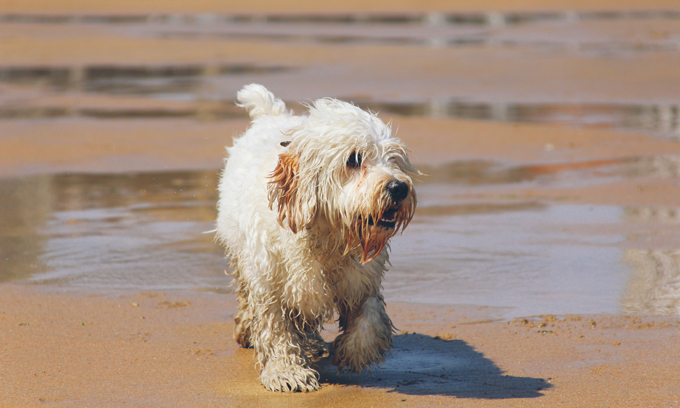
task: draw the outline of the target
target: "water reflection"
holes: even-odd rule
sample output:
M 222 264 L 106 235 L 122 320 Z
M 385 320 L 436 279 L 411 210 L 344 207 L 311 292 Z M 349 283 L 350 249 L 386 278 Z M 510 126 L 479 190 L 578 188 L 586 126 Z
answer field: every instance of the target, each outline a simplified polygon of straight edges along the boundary
M 659 155 L 655 156 L 647 156 L 636 159 L 624 171 L 624 175 L 628 176 L 651 177 L 665 179 L 675 179 L 680 178 L 680 156 L 676 155 Z
M 0 68 L 0 83 L 36 87 L 39 91 L 68 92 L 82 92 L 101 95 L 123 95 L 149 98 L 144 106 L 120 107 L 114 98 L 101 106 L 74 107 L 71 98 L 50 106 L 26 104 L 26 98 L 0 100 L 0 119 L 81 117 L 109 119 L 114 118 L 176 118 L 219 119 L 246 118 L 245 112 L 236 106 L 231 96 L 218 91 L 220 82 L 232 75 L 254 75 L 273 74 L 291 71 L 292 67 L 237 64 L 207 65 L 121 66 L 52 67 L 35 66 Z M 447 99 L 438 98 L 425 102 L 400 102 L 361 100 L 350 100 L 363 108 L 389 115 L 468 119 L 523 123 L 546 123 L 591 128 L 623 129 L 652 132 L 680 138 L 680 104 L 608 104 L 594 103 L 572 104 L 559 103 L 467 102 L 455 98 Z M 158 101 L 178 102 L 177 106 L 159 105 Z M 291 107 L 303 108 L 299 103 L 288 103 Z
M 622 301 L 623 308 L 626 313 L 637 314 L 657 314 L 680 315 L 680 250 L 673 250 L 633 249 L 626 251 L 625 260 L 633 266 L 633 272 L 630 277 L 625 295 Z
M 0 209 L 1 241 L 11 245 L 2 245 L 3 267 L 0 271 L 0 281 L 22 279 L 61 285 L 94 287 L 100 289 L 212 289 L 225 290 L 229 280 L 222 274 L 226 266 L 222 252 L 212 241 L 212 236 L 200 232 L 214 228 L 217 172 L 195 172 L 94 175 L 83 174 L 42 176 L 0 181 L 0 195 L 2 202 Z
M 427 184 L 449 184 L 465 186 L 477 186 L 519 183 L 561 185 L 577 186 L 621 179 L 643 178 L 672 179 L 680 178 L 680 157 L 674 155 L 658 156 L 626 157 L 622 158 L 556 163 L 545 163 L 521 165 L 512 165 L 486 160 L 457 161 L 438 165 L 419 165 L 419 169 L 427 175 L 416 178 L 416 182 L 423 188 L 429 188 Z M 658 210 L 661 212 L 672 214 L 676 209 Z
M 611 227 L 620 223 L 621 209 L 613 206 L 559 205 L 539 205 L 528 203 L 523 208 L 519 205 L 494 213 L 475 212 L 444 215 L 417 215 L 402 237 L 395 238 L 392 244 L 392 266 L 384 283 L 386 298 L 421 303 L 453 304 L 457 303 L 511 308 L 504 317 L 534 315 L 538 313 L 620 313 L 619 302 L 625 286 L 625 275 L 620 266 L 621 252 L 618 245 L 626 239 L 623 234 L 613 232 Z M 597 233 L 564 229 L 568 226 L 600 225 L 603 232 Z
M 425 164 L 418 167 L 427 176 L 417 178 L 420 183 L 448 183 L 471 186 L 495 184 L 524 183 L 546 180 L 554 183 L 560 180 L 579 180 L 584 183 L 592 183 L 596 177 L 635 177 L 641 174 L 628 169 L 632 166 L 639 167 L 640 171 L 648 169 L 637 162 L 644 159 L 631 158 L 614 159 L 544 164 L 511 165 L 485 160 L 458 161 L 434 166 Z
M 656 218 L 638 216 L 641 209 L 604 206 L 557 204 L 516 198 L 508 201 L 477 201 L 456 199 L 457 188 L 487 183 L 512 184 L 537 177 L 541 169 L 498 171 L 510 167 L 484 162 L 465 162 L 442 167 L 448 170 L 434 182 L 418 185 L 420 206 L 411 226 L 392 242 L 392 266 L 384 282 L 387 299 L 442 304 L 475 304 L 502 308 L 505 317 L 553 313 L 557 314 L 606 312 L 661 313 L 677 312 L 680 280 L 678 251 L 630 250 L 624 253 L 634 272 L 630 279 L 621 264 L 622 248 L 628 233 L 625 223 L 659 222 Z M 229 290 L 230 279 L 222 274 L 227 266 L 222 249 L 214 243 L 212 234 L 201 234 L 215 227 L 217 170 L 209 171 L 136 173 L 132 174 L 67 174 L 34 176 L 17 179 L 0 179 L 0 281 L 22 280 L 65 287 L 85 287 L 97 290 Z M 623 161 L 613 167 L 631 165 Z
M 650 35 L 642 35 L 632 39 L 619 35 L 611 37 L 597 31 L 590 31 L 588 38 L 583 38 L 581 26 L 591 24 L 615 24 L 638 25 L 654 20 L 680 20 L 680 13 L 676 10 L 654 10 L 599 12 L 566 11 L 522 12 L 470 12 L 388 13 L 304 14 L 272 14 L 268 13 L 227 15 L 211 14 L 184 15 L 180 14 L 150 15 L 135 24 L 128 23 L 128 28 L 141 35 L 163 37 L 235 39 L 293 43 L 394 45 L 400 46 L 443 47 L 477 46 L 494 47 L 528 46 L 573 51 L 588 55 L 619 55 L 643 52 L 674 52 L 678 50 L 677 40 Z M 85 16 L 72 16 L 71 20 L 63 18 L 60 23 L 81 24 L 103 24 L 105 19 L 92 20 Z M 6 16 L 5 22 L 42 23 L 40 16 Z M 114 17 L 111 24 L 118 23 Z
M 646 10 L 582 12 L 566 10 L 562 11 L 476 12 L 374 13 L 298 14 L 257 13 L 251 14 L 217 14 L 213 13 L 185 14 L 90 15 L 84 14 L 62 15 L 44 14 L 0 14 L 0 24 L 97 25 L 107 27 L 124 25 L 127 33 L 139 36 L 198 38 L 207 37 L 293 43 L 297 42 L 323 44 L 365 44 L 434 47 L 450 47 L 473 46 L 503 47 L 526 46 L 573 51 L 588 55 L 620 55 L 643 52 L 676 52 L 679 46 L 673 37 L 663 38 L 653 34 L 638 36 L 631 40 L 618 35 L 610 37 L 597 31 L 590 31 L 589 38 L 584 39 L 579 24 L 610 24 L 618 22 L 627 25 L 645 23 L 651 20 L 680 20 L 680 10 Z M 578 28 L 570 31 L 563 30 L 565 25 Z M 558 34 L 544 35 L 553 31 Z M 525 30 L 528 25 L 533 31 Z
M 233 94 L 219 91 L 234 76 L 243 76 L 244 80 L 253 81 L 265 75 L 278 75 L 302 68 L 296 67 L 273 65 L 211 63 L 206 64 L 144 65 L 96 65 L 53 66 L 45 65 L 0 67 L 0 84 L 5 84 L 9 92 L 0 95 L 0 119 L 83 117 L 92 118 L 181 118 L 186 117 L 219 119 L 246 118 L 244 111 L 234 105 Z M 626 129 L 653 132 L 680 138 L 680 103 L 643 103 L 633 104 L 595 103 L 533 103 L 469 101 L 452 98 L 438 98 L 424 101 L 350 100 L 363 108 L 391 115 L 469 119 L 524 123 L 547 123 L 592 128 Z M 73 106 L 83 93 L 104 96 L 129 96 L 143 98 L 144 104 L 137 104 L 133 107 L 120 107 L 115 98 L 102 99 L 96 106 Z M 37 90 L 38 94 L 49 91 L 71 96 L 45 106 L 32 90 Z M 293 103 L 289 105 L 300 108 L 301 104 Z
M 47 85 L 47 86 L 63 88 L 71 81 L 71 78 L 76 78 L 79 76 L 70 69 L 65 67 L 35 66 L 26 66 L 24 67 L 8 67 L 0 68 L 0 81 L 8 83 Z
M 199 106 L 194 108 L 176 107 L 143 107 L 139 108 L 119 107 L 109 107 L 91 108 L 43 107 L 16 107 L 0 108 L 0 119 L 56 119 L 70 117 L 75 117 L 97 119 L 165 119 L 192 118 L 200 120 L 217 120 L 243 118 L 247 118 L 247 113 L 231 103 L 224 105 L 220 104 L 216 105 Z
M 538 211 L 547 209 L 547 205 L 541 203 L 529 201 L 530 202 L 496 203 L 483 202 L 467 203 L 462 203 L 446 205 L 427 205 L 418 207 L 415 213 L 419 216 L 460 216 L 476 214 L 495 214 L 520 211 Z M 417 223 L 421 221 L 418 217 L 412 222 Z
M 142 95 L 184 93 L 194 93 L 205 79 L 229 75 L 277 73 L 289 71 L 293 68 L 273 65 L 235 64 L 189 64 L 185 65 L 94 65 L 63 67 L 43 66 L 22 66 L 0 67 L 0 83 L 18 84 L 45 87 L 58 91 L 75 90 L 96 93 Z
M 39 232 L 49 219 L 52 198 L 50 192 L 51 176 L 31 177 L 19 180 L 0 180 L 0 282 L 10 280 L 25 278 L 33 274 L 44 272 L 46 267 L 40 256 L 44 249 L 47 238 Z
M 680 223 L 680 207 L 672 208 L 637 207 L 628 207 L 625 209 L 624 216 L 627 222 L 644 222 L 669 224 L 675 224 Z
M 589 103 L 576 104 L 558 103 L 503 103 L 465 102 L 454 99 L 448 100 L 438 99 L 425 103 L 383 103 L 356 101 L 360 106 L 379 112 L 409 116 L 418 116 L 469 119 L 524 123 L 544 123 L 568 125 L 586 128 L 597 128 L 624 129 L 650 131 L 680 137 L 680 104 L 611 104 Z
M 145 14 L 102 14 L 90 15 L 81 13 L 77 14 L 0 14 L 0 23 L 49 24 L 147 24 L 151 23 L 170 24 L 192 24 L 197 25 L 243 23 L 284 23 L 307 24 L 331 23 L 340 24 L 369 24 L 412 25 L 416 24 L 435 25 L 447 24 L 454 25 L 486 25 L 494 27 L 505 25 L 551 22 L 572 22 L 580 20 L 621 20 L 680 19 L 680 10 L 647 10 L 563 11 L 459 12 L 389 12 L 316 14 L 312 13 L 293 13 L 279 14 L 275 13 L 233 14 L 202 13 L 196 14 L 167 14 L 163 13 Z
M 650 37 L 631 40 L 619 37 L 614 39 L 605 36 L 583 39 L 574 31 L 566 36 L 564 32 L 550 36 L 546 35 L 544 26 L 537 26 L 536 32 L 529 34 L 513 31 L 513 26 L 527 22 L 556 21 L 560 24 L 565 21 L 576 27 L 580 20 L 573 14 L 566 13 L 553 20 L 548 18 L 518 17 L 514 23 L 515 16 L 498 13 L 476 16 L 449 17 L 432 14 L 425 19 L 426 23 L 402 25 L 391 23 L 378 26 L 360 25 L 353 23 L 327 23 L 301 24 L 296 22 L 286 23 L 268 20 L 264 17 L 218 25 L 198 25 L 190 24 L 168 25 L 164 24 L 141 26 L 137 29 L 145 35 L 167 38 L 185 38 L 189 39 L 212 38 L 216 39 L 277 42 L 306 44 L 351 45 L 383 45 L 437 48 L 450 47 L 530 47 L 554 51 L 567 51 L 589 56 L 627 55 L 652 52 L 678 52 L 679 45 L 672 39 Z

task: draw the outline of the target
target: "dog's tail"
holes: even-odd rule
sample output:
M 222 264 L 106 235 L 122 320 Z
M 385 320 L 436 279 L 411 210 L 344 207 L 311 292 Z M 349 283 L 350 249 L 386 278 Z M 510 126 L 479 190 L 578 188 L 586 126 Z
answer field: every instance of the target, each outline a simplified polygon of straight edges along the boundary
M 251 118 L 254 119 L 264 115 L 282 115 L 288 113 L 284 102 L 276 97 L 262 85 L 253 83 L 245 86 L 237 94 L 238 101 L 237 106 L 243 107 L 248 111 Z

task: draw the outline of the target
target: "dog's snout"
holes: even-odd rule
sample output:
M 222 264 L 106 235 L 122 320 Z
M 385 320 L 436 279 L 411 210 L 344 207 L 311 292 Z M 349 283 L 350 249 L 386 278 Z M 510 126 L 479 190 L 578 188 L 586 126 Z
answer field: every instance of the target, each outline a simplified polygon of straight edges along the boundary
M 394 202 L 397 203 L 401 202 L 407 196 L 409 191 L 409 187 L 407 183 L 397 180 L 392 180 L 386 184 L 386 189 L 387 191 Z

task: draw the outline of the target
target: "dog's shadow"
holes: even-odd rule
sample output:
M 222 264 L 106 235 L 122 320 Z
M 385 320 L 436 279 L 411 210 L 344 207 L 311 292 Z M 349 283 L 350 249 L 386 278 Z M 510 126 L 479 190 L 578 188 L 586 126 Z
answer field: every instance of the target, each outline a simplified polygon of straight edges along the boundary
M 380 368 L 373 367 L 370 373 L 364 373 L 360 376 L 337 373 L 337 368 L 326 359 L 319 361 L 319 370 L 322 383 L 356 385 L 366 387 L 389 388 L 391 392 L 413 395 L 440 395 L 455 396 L 459 398 L 496 399 L 519 398 L 534 398 L 543 395 L 540 391 L 552 387 L 545 379 L 526 377 L 517 377 L 506 375 L 491 361 L 462 340 L 444 340 L 420 334 L 405 334 L 393 337 L 394 348 Z

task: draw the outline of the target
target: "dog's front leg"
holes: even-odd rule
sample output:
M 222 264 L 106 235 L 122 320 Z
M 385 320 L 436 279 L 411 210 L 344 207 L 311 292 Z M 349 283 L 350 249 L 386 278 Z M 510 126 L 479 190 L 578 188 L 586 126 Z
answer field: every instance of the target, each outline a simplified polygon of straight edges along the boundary
M 318 381 L 318 373 L 309 367 L 309 361 L 302 346 L 303 339 L 292 321 L 286 317 L 277 303 L 260 304 L 260 310 L 256 310 L 251 335 L 252 342 L 257 354 L 258 360 L 262 367 L 260 378 L 262 383 L 268 390 L 285 392 L 290 391 L 312 391 L 320 388 Z
M 346 366 L 350 372 L 359 373 L 369 368 L 371 364 L 376 364 L 384 361 L 385 355 L 392 347 L 392 335 L 394 327 L 385 310 L 385 305 L 382 295 L 378 295 L 366 298 L 361 305 L 353 310 L 340 310 L 340 325 L 343 333 L 334 340 L 333 347 L 333 363 L 338 366 L 339 372 Z

